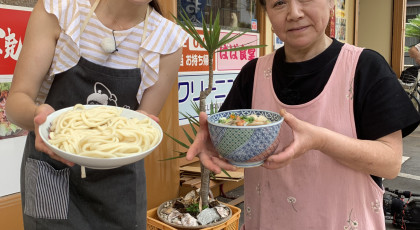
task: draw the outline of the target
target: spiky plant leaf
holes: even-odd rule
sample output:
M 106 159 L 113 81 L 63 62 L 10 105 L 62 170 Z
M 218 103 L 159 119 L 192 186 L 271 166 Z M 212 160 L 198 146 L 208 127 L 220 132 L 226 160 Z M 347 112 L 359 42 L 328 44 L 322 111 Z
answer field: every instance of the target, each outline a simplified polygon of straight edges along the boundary
M 173 151 L 179 153 L 179 155 L 174 157 L 163 159 L 158 161 L 165 161 L 178 159 L 183 158 L 186 156 L 187 152 L 175 151 Z

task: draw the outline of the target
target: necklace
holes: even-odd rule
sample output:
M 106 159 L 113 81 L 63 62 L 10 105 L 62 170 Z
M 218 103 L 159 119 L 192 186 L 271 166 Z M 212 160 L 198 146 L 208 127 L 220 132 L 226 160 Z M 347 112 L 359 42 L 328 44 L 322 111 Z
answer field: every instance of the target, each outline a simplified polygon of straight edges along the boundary
M 118 51 L 117 45 L 115 37 L 114 30 L 112 30 L 112 37 L 106 37 L 102 39 L 101 44 L 101 48 L 107 53 L 116 53 L 114 52 Z
M 114 53 L 118 51 L 117 44 L 115 36 L 115 31 L 113 28 L 112 33 L 112 37 L 110 36 L 108 36 L 102 39 L 101 44 L 101 48 L 107 53 Z M 135 25 L 144 20 L 148 17 L 149 10 L 149 6 L 147 6 L 147 9 L 144 17 L 138 17 L 138 18 Z M 112 24 L 118 27 L 119 29 L 120 30 L 124 30 L 124 27 L 116 23 L 116 20 L 114 19 Z M 106 3 L 108 10 L 110 10 L 109 3 L 109 1 L 106 2 Z M 100 0 L 96 0 L 98 1 Z

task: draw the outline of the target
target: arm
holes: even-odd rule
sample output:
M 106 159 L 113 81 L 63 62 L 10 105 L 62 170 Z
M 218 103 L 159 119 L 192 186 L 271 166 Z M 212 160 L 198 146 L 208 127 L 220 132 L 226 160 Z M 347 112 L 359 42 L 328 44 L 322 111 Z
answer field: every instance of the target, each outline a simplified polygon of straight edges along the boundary
M 410 57 L 414 59 L 416 63 L 420 65 L 420 53 L 418 49 L 417 50 L 416 46 L 414 46 L 410 48 L 408 52 Z
M 6 106 L 7 116 L 10 121 L 27 130 L 35 130 L 34 117 L 38 112 L 35 100 L 42 82 L 50 67 L 53 59 L 56 42 L 59 36 L 61 30 L 56 17 L 47 13 L 43 6 L 43 1 L 38 1 L 34 8 L 29 20 L 25 36 L 24 44 L 19 57 L 15 70 L 11 87 Z
M 402 140 L 401 131 L 397 131 L 376 140 L 361 140 L 348 137 L 324 128 L 315 126 L 300 120 L 285 111 L 282 111 L 285 121 L 293 130 L 294 140 L 290 145 L 281 152 L 277 152 L 275 155 L 269 157 L 263 167 L 271 169 L 282 167 L 286 165 L 293 159 L 301 156 L 310 149 L 318 150 L 327 155 L 335 159 L 341 163 L 353 169 L 364 173 L 381 177 L 391 179 L 397 176 L 401 168 L 402 152 Z
M 178 71 L 180 66 L 182 50 L 181 48 L 175 52 L 171 54 L 161 56 L 159 67 L 159 77 L 157 81 L 154 85 L 149 88 L 145 90 L 138 110 L 148 115 L 158 116 L 169 94 L 174 83 L 178 76 Z
M 38 1 L 31 14 L 26 31 L 24 43 L 15 69 L 9 96 L 6 102 L 6 114 L 8 119 L 15 124 L 27 130 L 35 131 L 35 148 L 39 151 L 44 152 L 52 158 L 73 167 L 74 164 L 59 157 L 48 148 L 39 136 L 38 128 L 40 124 L 44 123 L 48 114 L 52 113 L 54 110 L 51 106 L 44 104 L 38 106 L 35 101 L 44 78 L 47 74 L 52 62 L 54 55 L 56 43 L 60 35 L 61 29 L 55 16 L 47 13 L 43 5 L 43 1 Z

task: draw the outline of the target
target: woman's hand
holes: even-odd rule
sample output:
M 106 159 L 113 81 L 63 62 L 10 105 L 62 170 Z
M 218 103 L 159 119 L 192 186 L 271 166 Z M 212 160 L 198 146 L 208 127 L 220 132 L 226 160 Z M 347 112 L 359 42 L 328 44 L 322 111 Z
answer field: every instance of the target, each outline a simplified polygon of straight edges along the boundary
M 54 110 L 51 106 L 46 104 L 42 104 L 36 108 L 34 115 L 34 124 L 35 130 L 34 128 L 35 136 L 35 148 L 39 151 L 43 152 L 48 155 L 53 159 L 61 162 L 71 167 L 74 166 L 74 163 L 64 159 L 59 156 L 52 151 L 43 141 L 39 134 L 39 126 L 45 122 L 48 115 L 55 111 Z
M 152 114 L 150 114 L 146 112 L 143 110 L 136 110 L 139 112 L 144 114 L 150 118 L 158 123 L 160 122 L 158 121 L 160 121 L 158 117 Z
M 317 131 L 318 127 L 308 123 L 300 120 L 291 114 L 286 112 L 285 110 L 281 110 L 280 113 L 284 118 L 284 122 L 286 122 L 292 130 L 293 134 L 293 140 L 290 145 L 284 148 L 281 152 L 277 152 L 269 157 L 262 166 L 268 169 L 275 169 L 283 167 L 289 164 L 292 160 L 301 156 L 308 151 L 312 149 L 318 149 L 322 144 L 322 140 L 318 134 L 317 136 Z
M 198 156 L 202 164 L 207 168 L 217 174 L 221 172 L 221 169 L 229 170 L 231 171 L 235 171 L 236 167 L 228 163 L 225 159 L 221 158 L 215 149 L 211 141 L 209 134 L 207 119 L 207 114 L 204 112 L 200 112 L 199 116 L 200 128 L 194 140 L 194 143 L 190 147 L 186 155 L 186 159 L 191 161 L 194 157 Z

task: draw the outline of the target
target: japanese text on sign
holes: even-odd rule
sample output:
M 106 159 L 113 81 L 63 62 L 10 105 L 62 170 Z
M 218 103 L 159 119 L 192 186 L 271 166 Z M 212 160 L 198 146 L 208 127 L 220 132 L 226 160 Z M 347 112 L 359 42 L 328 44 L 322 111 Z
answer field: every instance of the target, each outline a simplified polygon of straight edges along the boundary
M 0 5 L 0 75 L 12 75 L 14 71 L 15 65 L 21 51 L 27 24 L 31 12 L 29 8 L 17 7 L 10 7 L 6 5 Z
M 225 49 L 229 49 L 247 45 L 259 45 L 259 34 L 255 33 L 246 33 L 232 42 L 221 47 L 219 52 L 214 55 L 213 70 L 218 71 L 238 71 L 249 61 L 259 56 L 259 49 L 252 49 L 241 51 L 222 51 Z M 186 72 L 209 71 L 209 57 L 207 52 L 200 44 L 190 37 L 183 46 L 183 52 L 180 69 L 180 72 Z M 204 38 L 202 29 L 197 29 L 199 34 Z M 229 32 L 221 31 L 221 38 Z M 234 32 L 232 36 L 239 33 L 240 32 Z

